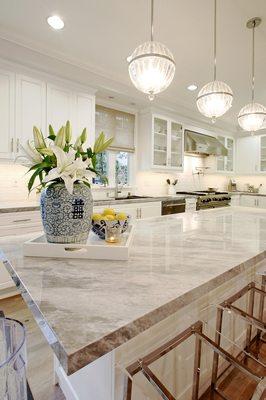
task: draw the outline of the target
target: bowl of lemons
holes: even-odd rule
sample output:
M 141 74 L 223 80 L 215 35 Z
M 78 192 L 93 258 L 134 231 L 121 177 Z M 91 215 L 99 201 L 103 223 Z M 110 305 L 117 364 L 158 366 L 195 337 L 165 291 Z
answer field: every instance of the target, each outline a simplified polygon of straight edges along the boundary
M 99 238 L 104 240 L 105 238 L 105 234 L 107 225 L 110 227 L 121 227 L 121 233 L 122 233 L 126 232 L 129 226 L 129 224 L 130 216 L 122 212 L 116 212 L 114 209 L 110 208 L 105 208 L 102 213 L 94 213 L 92 216 L 92 230 Z

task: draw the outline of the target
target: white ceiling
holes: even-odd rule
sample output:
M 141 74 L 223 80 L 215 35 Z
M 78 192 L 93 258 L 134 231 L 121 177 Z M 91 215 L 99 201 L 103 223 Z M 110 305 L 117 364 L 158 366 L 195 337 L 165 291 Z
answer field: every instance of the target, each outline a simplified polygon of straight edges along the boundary
M 0 0 L 1 11 L 0 16 L 0 36 L 7 39 L 68 62 L 109 79 L 102 79 L 103 84 L 99 85 L 99 78 L 97 84 L 102 95 L 115 93 L 116 100 L 119 100 L 119 96 L 140 102 L 146 102 L 145 96 L 139 93 L 132 85 L 128 76 L 126 58 L 139 44 L 149 39 L 149 0 Z M 170 87 L 155 100 L 155 104 L 164 104 L 177 109 L 184 107 L 193 114 L 197 112 L 195 102 L 196 92 L 192 93 L 186 90 L 188 84 L 195 83 L 200 87 L 212 79 L 212 59 L 213 0 L 155 0 L 155 39 L 167 45 L 174 55 L 176 62 L 176 75 Z M 266 0 L 218 0 L 217 55 L 217 78 L 228 83 L 234 91 L 234 103 L 232 109 L 221 119 L 237 127 L 236 116 L 241 107 L 250 101 L 251 55 L 251 31 L 245 28 L 246 21 L 253 16 L 260 16 L 263 21 L 256 34 L 256 101 L 266 104 Z M 65 20 L 65 28 L 61 31 L 54 31 L 46 24 L 46 18 L 53 13 L 60 15 Z M 88 74 L 88 84 L 94 84 Z

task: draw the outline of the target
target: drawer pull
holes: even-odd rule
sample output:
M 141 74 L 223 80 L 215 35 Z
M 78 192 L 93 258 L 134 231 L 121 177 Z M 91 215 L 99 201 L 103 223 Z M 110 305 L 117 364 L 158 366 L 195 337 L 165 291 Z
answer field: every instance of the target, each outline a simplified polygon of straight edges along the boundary
M 23 219 L 11 221 L 15 223 L 22 222 L 28 222 L 32 220 L 29 218 L 27 219 Z

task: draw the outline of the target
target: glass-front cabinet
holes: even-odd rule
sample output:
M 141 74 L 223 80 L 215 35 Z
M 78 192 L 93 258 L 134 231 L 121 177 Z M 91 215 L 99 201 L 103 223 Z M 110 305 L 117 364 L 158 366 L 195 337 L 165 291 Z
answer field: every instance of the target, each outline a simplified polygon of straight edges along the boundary
M 218 136 L 217 139 L 226 147 L 228 151 L 228 155 L 226 156 L 218 156 L 217 159 L 217 171 L 222 172 L 234 172 L 234 159 L 235 143 L 233 138 L 222 136 Z
M 260 172 L 266 172 L 266 135 L 265 137 L 264 135 L 260 137 Z
M 168 169 L 183 170 L 183 129 L 181 124 L 175 121 L 157 116 L 153 116 L 153 150 L 152 148 L 153 155 L 152 166 L 155 168 L 164 169 Z

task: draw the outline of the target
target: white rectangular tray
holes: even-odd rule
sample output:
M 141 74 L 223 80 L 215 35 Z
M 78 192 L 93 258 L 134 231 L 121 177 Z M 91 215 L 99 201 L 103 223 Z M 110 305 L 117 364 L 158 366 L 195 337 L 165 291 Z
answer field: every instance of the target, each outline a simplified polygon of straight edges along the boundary
M 23 244 L 23 248 L 24 256 L 62 258 L 98 259 L 107 260 L 127 260 L 129 257 L 129 249 L 133 234 L 133 227 L 130 225 L 128 231 L 122 234 L 120 243 L 109 244 L 105 242 L 105 240 L 100 239 L 92 232 L 90 232 L 88 240 L 86 244 L 59 244 L 47 242 L 45 235 L 42 235 L 28 241 Z

